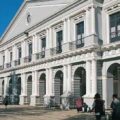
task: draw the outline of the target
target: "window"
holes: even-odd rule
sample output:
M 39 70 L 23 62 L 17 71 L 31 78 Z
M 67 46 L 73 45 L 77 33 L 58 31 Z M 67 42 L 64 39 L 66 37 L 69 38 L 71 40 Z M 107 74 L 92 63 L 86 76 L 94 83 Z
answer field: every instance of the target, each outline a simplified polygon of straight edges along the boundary
M 10 63 L 12 60 L 12 52 L 10 52 Z
M 32 54 L 32 43 L 29 43 L 28 46 L 28 52 L 30 53 L 28 53 L 30 57 Z
M 63 35 L 63 31 L 61 30 L 62 31 L 58 31 L 56 34 L 56 41 L 57 39 L 56 43 L 57 45 L 56 44 L 57 47 L 56 52 L 61 53 L 62 51 L 62 47 Z
M 120 39 L 120 12 L 117 12 L 117 13 L 110 15 L 110 38 L 111 42 L 119 41 Z
M 45 51 L 46 45 L 46 37 L 45 37 L 41 39 L 41 44 L 42 46 L 41 45 L 42 51 Z
M 3 65 L 4 67 L 5 60 L 5 56 L 3 56 Z
M 21 47 L 19 47 L 18 50 L 18 59 L 22 58 L 21 57 Z
M 82 47 L 84 44 L 83 40 L 84 36 L 84 22 L 83 21 L 76 24 L 76 46 L 78 47 Z
M 41 46 L 42 44 L 41 49 L 42 47 L 41 57 L 44 58 L 45 57 L 45 53 L 46 43 L 46 37 L 45 37 L 41 39 Z

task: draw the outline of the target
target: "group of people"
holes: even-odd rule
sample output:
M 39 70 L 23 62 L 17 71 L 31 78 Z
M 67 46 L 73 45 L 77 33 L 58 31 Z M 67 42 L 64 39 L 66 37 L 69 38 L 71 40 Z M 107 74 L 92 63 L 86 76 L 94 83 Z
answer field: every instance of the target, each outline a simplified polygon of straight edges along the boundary
M 84 107 L 84 111 L 88 112 L 89 110 L 89 112 L 93 112 L 94 111 L 95 112 L 96 120 L 101 120 L 101 117 L 104 116 L 105 116 L 105 101 L 101 99 L 101 97 L 99 93 L 96 93 L 94 97 L 94 100 L 91 111 L 90 109 L 86 109 L 89 108 L 87 104 L 83 102 L 83 99 L 81 97 L 77 99 L 76 100 L 76 107 L 78 112 L 81 111 L 83 111 L 83 109 Z M 120 101 L 117 96 L 117 94 L 113 94 L 112 98 L 113 96 L 113 101 L 111 102 L 111 106 L 110 106 L 112 109 L 112 120 L 120 120 Z

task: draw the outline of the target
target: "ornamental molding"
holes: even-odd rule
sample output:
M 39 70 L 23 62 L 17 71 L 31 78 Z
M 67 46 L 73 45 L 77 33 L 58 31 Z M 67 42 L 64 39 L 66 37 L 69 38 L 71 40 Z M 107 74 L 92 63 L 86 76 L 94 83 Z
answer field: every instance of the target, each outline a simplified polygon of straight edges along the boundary
M 61 22 L 60 22 L 52 26 L 52 30 L 53 29 L 56 31 L 62 30 L 63 28 L 63 23 L 64 25 L 63 21 Z
M 46 30 L 43 30 L 39 32 L 38 31 L 37 36 L 41 38 L 46 36 Z
M 105 12 L 109 13 L 115 10 L 118 10 L 119 12 L 120 6 L 120 2 L 117 1 L 117 2 L 112 3 L 107 5 L 103 7 L 105 11 Z

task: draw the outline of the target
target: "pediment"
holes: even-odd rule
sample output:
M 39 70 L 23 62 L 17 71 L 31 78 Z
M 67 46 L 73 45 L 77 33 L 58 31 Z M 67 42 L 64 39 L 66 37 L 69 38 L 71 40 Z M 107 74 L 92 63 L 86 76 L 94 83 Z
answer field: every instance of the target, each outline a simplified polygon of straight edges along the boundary
M 56 13 L 71 3 L 72 2 L 77 0 L 45 0 L 43 3 L 43 0 L 29 0 L 31 1 L 26 1 L 22 6 L 21 8 L 16 15 L 10 25 L 6 31 L 3 36 L 5 36 L 2 39 L 2 43 L 7 41 L 18 35 L 22 33 L 26 30 L 30 28 L 38 23 L 39 23 L 45 19 Z

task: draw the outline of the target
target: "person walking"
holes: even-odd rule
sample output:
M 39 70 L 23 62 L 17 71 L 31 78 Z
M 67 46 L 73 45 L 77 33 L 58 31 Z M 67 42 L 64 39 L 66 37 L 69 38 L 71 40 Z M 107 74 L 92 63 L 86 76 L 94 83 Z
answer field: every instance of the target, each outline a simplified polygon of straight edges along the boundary
M 5 96 L 4 100 L 3 101 L 4 106 L 5 104 L 5 109 L 7 109 L 8 101 L 8 96 Z
M 77 112 L 82 111 L 83 103 L 83 99 L 80 97 L 76 99 L 76 104 Z
M 101 118 L 104 114 L 105 116 L 105 112 L 104 103 L 105 101 L 101 99 L 100 94 L 98 93 L 96 93 L 94 97 L 93 108 L 92 106 L 92 111 L 95 111 L 96 120 L 101 120 Z
M 113 94 L 112 98 L 113 96 L 113 100 L 111 104 L 112 112 L 112 120 L 120 120 L 120 102 L 118 98 L 117 94 Z

